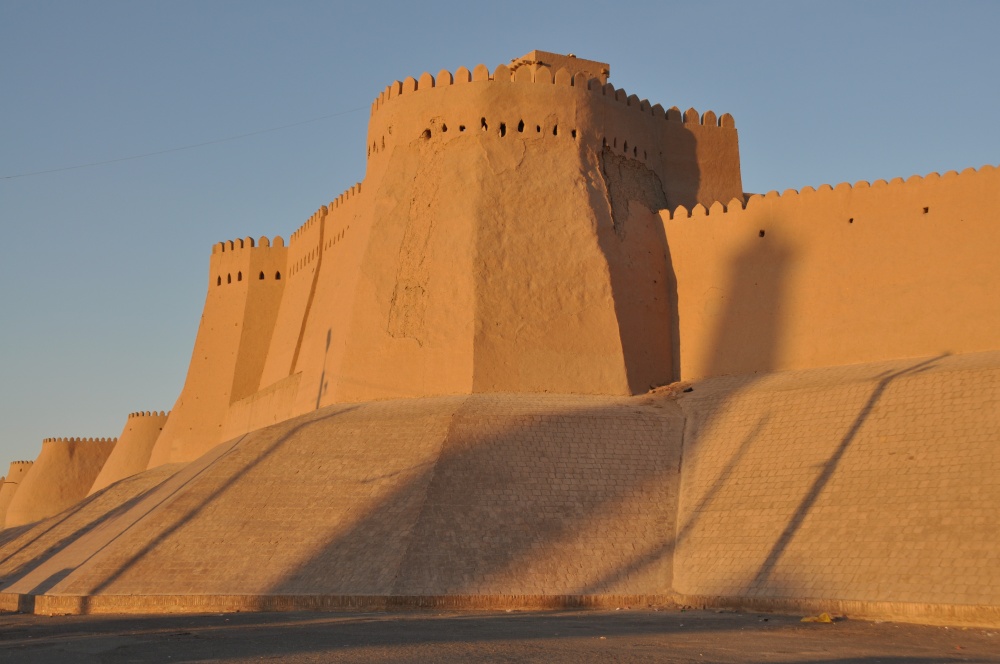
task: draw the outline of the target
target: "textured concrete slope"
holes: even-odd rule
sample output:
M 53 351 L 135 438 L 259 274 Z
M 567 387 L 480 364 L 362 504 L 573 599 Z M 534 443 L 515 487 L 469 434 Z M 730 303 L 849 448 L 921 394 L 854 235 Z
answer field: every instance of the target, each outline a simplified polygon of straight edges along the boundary
M 1000 353 L 992 352 L 704 381 L 681 403 L 687 417 L 675 581 L 676 590 L 682 594 L 760 600 L 804 599 L 993 607 L 993 616 L 1000 618 L 1000 373 Z
M 117 481 L 146 470 L 154 445 L 168 418 L 168 413 L 152 411 L 130 413 L 126 424 L 115 446 L 87 494 L 91 495 Z

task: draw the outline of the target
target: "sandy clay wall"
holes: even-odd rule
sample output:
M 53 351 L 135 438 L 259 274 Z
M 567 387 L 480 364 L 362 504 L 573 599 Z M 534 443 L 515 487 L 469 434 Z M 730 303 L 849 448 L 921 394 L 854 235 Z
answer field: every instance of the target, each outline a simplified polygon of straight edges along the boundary
M 169 413 L 152 411 L 140 411 L 129 414 L 121 435 L 117 438 L 117 443 L 99 473 L 88 493 L 92 494 L 122 479 L 143 471 L 147 468 L 152 450 L 167 420 Z
M 147 610 L 191 609 L 202 600 L 182 596 L 245 596 L 239 601 L 268 603 L 272 597 L 466 597 L 468 602 L 559 602 L 560 596 L 620 596 L 669 592 L 672 562 L 670 552 L 677 498 L 681 421 L 675 405 L 606 398 L 484 395 L 381 402 L 330 407 L 232 441 L 175 473 L 160 486 L 96 521 L 89 501 L 108 499 L 102 491 L 57 519 L 64 532 L 88 522 L 89 538 L 37 551 L 29 574 L 5 576 L 3 592 L 75 597 L 88 596 L 87 610 L 125 610 L 152 601 Z M 2 552 L 34 546 L 35 532 L 30 528 L 9 539 Z M 143 473 L 107 489 L 121 493 L 128 482 L 146 483 Z
M 996 349 L 1000 317 L 995 250 L 1000 246 L 1000 170 L 985 165 L 982 169 L 885 182 L 846 184 L 750 197 L 744 208 L 740 201 L 687 211 L 662 212 L 676 286 L 679 377 L 687 380 L 708 376 L 851 364 L 948 352 L 961 353 Z
M 116 440 L 109 438 L 68 438 L 52 438 L 43 441 L 41 452 L 23 479 L 8 507 L 5 520 L 6 527 L 18 526 L 40 520 L 58 514 L 86 497 L 96 478 L 115 445 Z
M 110 612 L 402 606 L 505 607 L 630 604 L 662 602 L 806 611 L 825 610 L 861 617 L 988 625 L 1000 624 L 1000 586 L 994 571 L 1000 562 L 1000 479 L 1000 351 L 750 376 L 714 378 L 640 397 L 474 395 L 336 405 L 230 441 L 187 466 L 165 466 L 117 483 L 51 520 L 7 534 L 0 543 L 0 559 L 14 551 L 26 570 L 5 575 L 0 600 L 33 594 L 37 612 Z M 69 535 L 55 548 L 44 536 L 54 527 Z

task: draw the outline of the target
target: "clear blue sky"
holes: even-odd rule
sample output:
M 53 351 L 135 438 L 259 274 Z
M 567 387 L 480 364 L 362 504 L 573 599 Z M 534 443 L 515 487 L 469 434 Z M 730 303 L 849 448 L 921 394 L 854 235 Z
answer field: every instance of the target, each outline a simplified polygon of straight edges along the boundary
M 36 457 L 44 436 L 117 436 L 129 411 L 170 409 L 181 388 L 203 304 L 211 243 L 240 236 L 288 235 L 313 212 L 363 176 L 368 106 L 391 80 L 480 63 L 492 67 L 536 48 L 610 62 L 614 84 L 653 102 L 734 114 L 740 134 L 745 189 L 757 191 L 900 176 L 1000 163 L 1000 57 L 997 42 L 1000 2 L 547 2 L 513 3 L 439 2 L 63 2 L 0 0 L 0 463 Z M 11 176 L 180 147 L 357 109 L 363 110 L 239 140 L 100 166 L 15 178 Z

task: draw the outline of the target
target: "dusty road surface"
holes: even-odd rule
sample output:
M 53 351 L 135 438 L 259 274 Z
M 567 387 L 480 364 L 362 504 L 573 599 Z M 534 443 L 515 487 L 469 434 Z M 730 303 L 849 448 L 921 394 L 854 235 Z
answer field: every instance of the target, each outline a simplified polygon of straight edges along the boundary
M 107 662 L 450 662 L 473 661 L 506 662 L 759 662 L 890 663 L 913 662 L 1000 662 L 1000 629 L 950 628 L 845 620 L 832 624 L 806 624 L 795 617 L 747 613 L 664 610 L 624 610 L 503 613 L 280 613 L 179 616 L 82 616 L 48 617 L 0 613 L 0 662 Z

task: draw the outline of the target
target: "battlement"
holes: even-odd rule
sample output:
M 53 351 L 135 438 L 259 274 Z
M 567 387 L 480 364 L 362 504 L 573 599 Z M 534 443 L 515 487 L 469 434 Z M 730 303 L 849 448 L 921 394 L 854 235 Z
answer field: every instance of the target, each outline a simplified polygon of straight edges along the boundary
M 69 438 L 47 438 L 43 439 L 43 443 L 72 443 L 77 444 L 81 443 L 85 444 L 94 443 L 113 443 L 117 442 L 117 438 L 106 437 L 102 438 L 90 437 L 92 438 L 81 438 L 77 437 Z
M 610 64 L 602 62 L 579 58 L 574 54 L 560 54 L 544 51 L 534 50 L 518 58 L 513 58 L 509 67 L 513 71 L 523 66 L 535 66 L 548 67 L 555 71 L 565 69 L 574 75 L 582 72 L 605 83 L 610 73 Z
M 844 182 L 833 185 L 825 183 L 817 187 L 805 186 L 800 190 L 790 189 L 780 192 L 773 190 L 763 194 L 753 194 L 742 199 L 734 198 L 727 205 L 717 201 L 707 208 L 701 204 L 694 205 L 690 210 L 683 205 L 662 213 L 665 219 L 698 219 L 746 210 L 751 210 L 765 201 L 778 200 L 787 201 L 801 196 L 820 195 L 840 195 L 853 191 L 886 188 L 911 188 L 931 182 L 958 178 L 967 179 L 972 177 L 991 173 L 1000 168 L 987 164 L 978 169 L 970 167 L 959 172 L 952 170 L 944 173 L 932 172 L 925 175 L 914 175 L 907 178 L 897 177 L 890 180 L 879 179 L 870 183 L 862 180 L 854 183 Z
M 144 417 L 165 417 L 169 415 L 169 411 L 140 411 L 138 412 L 133 412 L 128 414 L 127 419 L 130 419 Z
M 718 116 L 713 110 L 700 113 L 693 107 L 682 113 L 676 106 L 666 110 L 659 104 L 654 104 L 622 89 L 617 89 L 604 78 L 589 76 L 583 71 L 573 72 L 563 67 L 553 73 L 551 68 L 526 64 L 512 68 L 502 64 L 498 65 L 491 74 L 485 65 L 479 64 L 471 71 L 461 66 L 453 74 L 447 70 L 441 70 L 436 77 L 428 72 L 421 74 L 419 78 L 407 77 L 401 82 L 397 80 L 386 87 L 372 103 L 372 116 L 399 97 L 431 89 L 478 82 L 511 83 L 530 83 L 575 88 L 588 91 L 597 96 L 608 97 L 635 111 L 677 123 L 709 126 L 735 127 L 733 116 L 727 113 Z
M 9 464 L 12 466 L 30 466 L 35 462 L 31 460 L 19 460 L 17 461 L 13 461 Z

